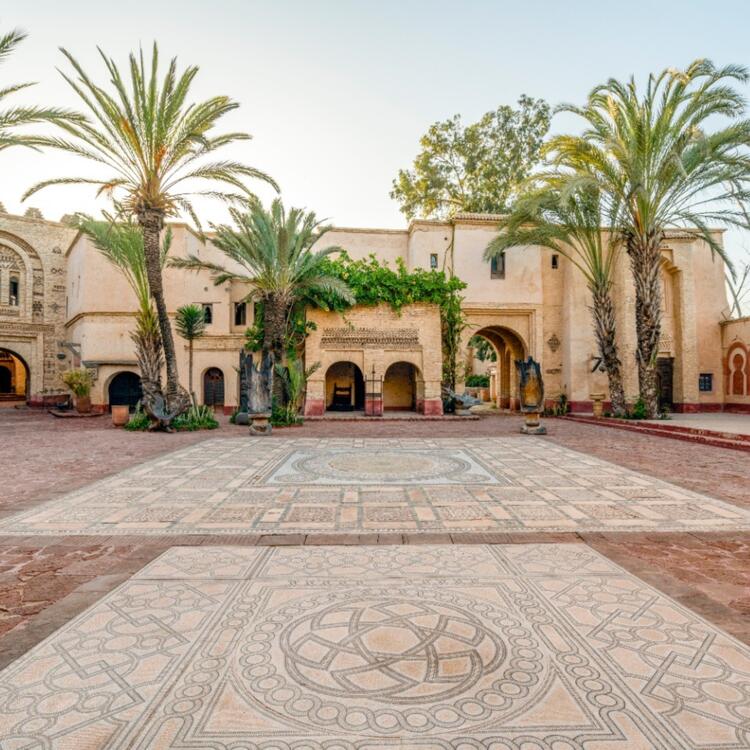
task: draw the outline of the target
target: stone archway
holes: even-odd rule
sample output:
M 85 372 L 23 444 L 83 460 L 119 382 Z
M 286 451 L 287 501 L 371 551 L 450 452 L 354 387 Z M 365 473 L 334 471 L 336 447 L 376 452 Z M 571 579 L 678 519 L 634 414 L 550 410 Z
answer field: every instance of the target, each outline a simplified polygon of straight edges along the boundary
M 417 411 L 419 406 L 421 376 L 417 367 L 410 362 L 398 361 L 391 364 L 385 372 L 383 382 L 383 410 L 398 411 Z
M 108 395 L 108 399 L 110 406 L 119 405 L 126 405 L 133 409 L 142 397 L 142 392 L 141 379 L 137 373 L 130 371 L 120 371 L 113 376 L 110 381 L 107 389 Z
M 325 404 L 326 411 L 352 411 L 364 409 L 365 395 L 365 386 L 363 374 L 359 366 L 350 361 L 342 360 L 329 365 L 325 375 Z
M 25 360 L 15 352 L 4 348 L 0 348 L 0 401 L 24 401 L 28 399 L 30 379 L 30 370 Z
M 471 337 L 479 336 L 489 342 L 495 352 L 496 360 L 491 376 L 491 396 L 499 408 L 514 410 L 518 408 L 518 385 L 515 361 L 525 359 L 528 355 L 528 349 L 523 339 L 517 332 L 510 328 L 498 325 L 486 325 L 471 332 Z

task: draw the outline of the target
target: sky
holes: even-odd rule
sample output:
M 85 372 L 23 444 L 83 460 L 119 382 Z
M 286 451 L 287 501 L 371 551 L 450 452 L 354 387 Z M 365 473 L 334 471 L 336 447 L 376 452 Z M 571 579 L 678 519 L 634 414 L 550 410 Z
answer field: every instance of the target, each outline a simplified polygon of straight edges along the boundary
M 521 94 L 544 98 L 553 105 L 562 102 L 582 103 L 592 87 L 610 77 L 644 79 L 649 73 L 707 56 L 718 64 L 735 63 L 750 65 L 750 0 L 515 1 L 362 0 L 181 0 L 177 2 L 132 0 L 122 3 L 82 0 L 3 0 L 0 4 L 0 31 L 19 26 L 30 36 L 0 70 L 0 87 L 27 80 L 40 82 L 14 100 L 77 107 L 76 97 L 55 69 L 67 65 L 57 48 L 68 48 L 96 80 L 105 81 L 96 45 L 124 64 L 129 51 L 158 40 L 162 56 L 201 67 L 193 88 L 196 99 L 225 93 L 242 105 L 225 120 L 226 129 L 248 131 L 254 138 L 225 152 L 267 172 L 280 184 L 286 205 L 304 206 L 340 226 L 399 228 L 407 223 L 389 194 L 397 170 L 411 166 L 421 136 L 432 123 L 459 113 L 467 123 L 502 104 L 514 104 Z M 20 204 L 24 189 L 47 177 L 95 174 L 93 166 L 69 155 L 10 149 L 0 154 L 0 200 L 10 212 L 23 213 L 28 205 L 38 207 L 50 220 L 75 211 L 97 212 L 99 207 L 89 187 L 53 187 Z M 207 221 L 224 221 L 226 209 L 214 203 L 200 203 L 200 215 Z M 736 258 L 750 248 L 750 238 L 733 231 L 728 242 Z M 576 131 L 575 120 L 561 114 L 553 119 L 552 132 Z M 258 192 L 269 199 L 272 192 L 258 185 Z

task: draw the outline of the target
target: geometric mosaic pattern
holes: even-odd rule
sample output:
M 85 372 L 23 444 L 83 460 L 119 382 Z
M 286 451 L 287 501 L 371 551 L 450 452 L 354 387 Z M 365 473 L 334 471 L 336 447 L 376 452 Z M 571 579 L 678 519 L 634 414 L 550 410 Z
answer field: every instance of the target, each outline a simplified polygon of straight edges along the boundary
M 178 748 L 375 750 L 379 748 L 502 748 L 507 750 L 728 749 L 750 747 L 750 649 L 585 546 L 541 545 L 409 547 L 175 547 L 0 673 L 0 746 L 3 750 L 36 747 L 71 749 Z
M 83 534 L 89 535 L 148 534 L 198 534 L 426 531 L 677 531 L 750 529 L 750 511 L 713 499 L 558 445 L 541 438 L 522 436 L 506 438 L 456 439 L 314 439 L 256 438 L 212 439 L 144 463 L 49 502 L 0 521 L 0 535 Z

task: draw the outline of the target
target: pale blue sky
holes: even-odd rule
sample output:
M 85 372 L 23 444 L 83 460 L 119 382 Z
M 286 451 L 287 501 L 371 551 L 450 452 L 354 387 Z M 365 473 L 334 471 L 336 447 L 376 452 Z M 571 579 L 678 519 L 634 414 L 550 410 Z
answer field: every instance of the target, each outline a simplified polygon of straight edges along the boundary
M 194 94 L 228 93 L 243 106 L 226 121 L 229 128 L 248 130 L 255 138 L 231 154 L 269 172 L 280 182 L 287 203 L 309 207 L 340 225 L 399 227 L 406 223 L 388 194 L 398 168 L 409 166 L 418 148 L 418 138 L 432 122 L 460 112 L 467 122 L 502 103 L 513 104 L 522 93 L 547 99 L 552 105 L 562 101 L 581 102 L 592 86 L 609 77 L 642 76 L 668 66 L 683 66 L 698 56 L 748 65 L 749 0 L 526 1 L 522 2 L 390 0 L 361 1 L 229 0 L 167 2 L 136 0 L 120 3 L 85 0 L 18 0 L 1 5 L 0 28 L 21 27 L 31 34 L 15 56 L 0 68 L 0 84 L 29 79 L 41 82 L 23 98 L 74 106 L 76 100 L 54 69 L 63 62 L 57 46 L 66 46 L 101 80 L 95 44 L 122 61 L 129 50 L 158 38 L 163 55 L 201 66 Z M 91 173 L 92 167 L 71 157 L 10 150 L 0 156 L 0 199 L 10 211 L 21 211 L 20 193 L 36 180 L 68 173 Z M 88 188 L 53 188 L 29 200 L 51 219 L 75 210 L 96 209 Z M 204 204 L 201 213 L 213 221 L 225 217 L 222 207 Z M 571 129 L 573 121 L 555 118 L 553 130 Z M 733 246 L 750 244 L 735 236 Z

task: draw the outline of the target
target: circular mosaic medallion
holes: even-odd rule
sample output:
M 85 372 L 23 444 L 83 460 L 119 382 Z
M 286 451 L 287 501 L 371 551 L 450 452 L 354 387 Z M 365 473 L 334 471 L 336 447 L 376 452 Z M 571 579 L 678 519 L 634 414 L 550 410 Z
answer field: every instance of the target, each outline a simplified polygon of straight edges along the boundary
M 295 462 L 295 469 L 302 474 L 308 473 L 315 476 L 354 481 L 371 480 L 383 481 L 428 480 L 452 475 L 469 470 L 470 466 L 466 461 L 457 457 L 441 455 L 435 456 L 427 452 L 389 451 L 366 452 L 362 451 L 337 451 L 337 452 L 305 457 Z
M 497 668 L 507 655 L 503 643 L 475 617 L 455 607 L 438 603 L 412 602 L 395 599 L 363 599 L 348 603 L 337 603 L 305 616 L 292 623 L 282 632 L 280 641 L 289 674 L 299 684 L 311 686 L 318 692 L 339 697 L 379 699 L 391 703 L 421 703 L 446 698 L 463 693 L 474 685 L 482 675 Z
M 240 684 L 263 706 L 319 728 L 339 728 L 346 731 L 365 730 L 387 735 L 406 730 L 419 733 L 464 729 L 492 720 L 534 699 L 547 669 L 535 635 L 517 614 L 452 590 L 431 593 L 428 599 L 413 588 L 400 587 L 318 593 L 281 606 L 255 621 L 242 648 Z

